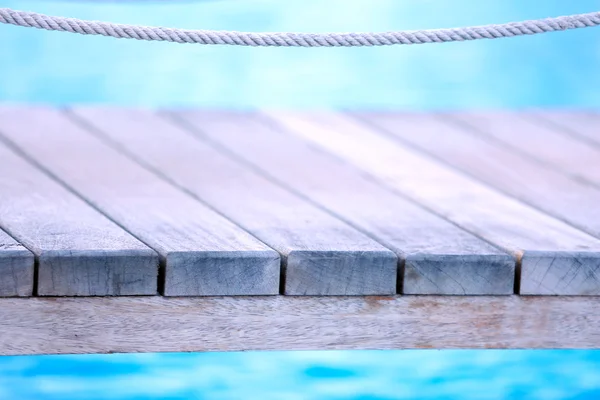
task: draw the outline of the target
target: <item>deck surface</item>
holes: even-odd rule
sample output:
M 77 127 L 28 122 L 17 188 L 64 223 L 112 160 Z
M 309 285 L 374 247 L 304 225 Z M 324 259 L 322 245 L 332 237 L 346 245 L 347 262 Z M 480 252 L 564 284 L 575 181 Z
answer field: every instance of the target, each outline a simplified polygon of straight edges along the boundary
M 243 112 L 204 110 L 149 110 L 90 107 L 62 109 L 27 106 L 0 106 L 0 354 L 337 348 L 600 347 L 600 114 L 591 111 L 555 110 L 418 113 L 386 112 Z M 110 337 L 92 331 L 109 327 Z

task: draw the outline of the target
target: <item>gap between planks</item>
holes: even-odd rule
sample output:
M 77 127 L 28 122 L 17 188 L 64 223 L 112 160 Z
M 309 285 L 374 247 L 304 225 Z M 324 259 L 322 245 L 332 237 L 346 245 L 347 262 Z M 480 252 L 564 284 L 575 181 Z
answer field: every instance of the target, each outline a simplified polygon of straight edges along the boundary
M 581 293 L 568 293 L 564 292 L 566 293 L 558 293 L 561 294 L 583 294 Z M 492 294 L 490 293 L 481 293 L 484 294 Z M 538 293 L 534 293 L 532 294 L 536 294 Z M 587 294 L 591 294 L 593 293 L 589 293 Z M 533 293 L 528 293 L 531 294 Z M 468 292 L 467 294 L 469 294 Z
M 282 264 L 282 293 L 289 295 L 391 295 L 396 293 L 398 259 L 392 252 L 346 224 L 272 182 L 167 120 L 150 111 L 107 107 L 76 107 L 70 111 L 70 116 L 82 122 L 106 142 L 157 175 L 223 215 L 281 254 Z
M 319 150 L 305 141 L 267 124 L 254 113 L 194 111 L 169 115 L 173 120 L 190 130 L 198 138 L 214 145 L 251 169 L 258 171 L 266 177 L 364 232 L 397 254 L 401 262 L 399 292 L 406 294 L 439 294 L 486 295 L 513 294 L 516 261 L 513 257 L 416 205 L 368 178 L 356 167 L 337 158 L 329 152 Z
M 281 112 L 267 111 L 264 115 L 279 125 L 283 131 L 300 137 L 309 142 L 341 157 L 357 166 L 381 183 L 468 231 L 518 257 L 521 265 L 518 293 L 530 295 L 600 295 L 600 283 L 596 273 L 600 265 L 600 240 L 490 186 L 448 166 L 421 150 L 416 149 L 348 116 L 332 112 Z M 416 137 L 429 132 L 421 130 L 423 124 L 404 127 Z M 467 154 L 470 149 L 466 145 L 463 149 Z
M 94 208 L 87 207 L 75 210 L 71 207 L 62 207 L 71 210 L 69 214 L 58 212 L 48 213 L 60 222 L 66 219 L 80 221 L 85 210 L 99 216 L 98 211 L 158 253 L 162 262 L 161 294 L 177 296 L 228 295 L 273 295 L 279 292 L 280 255 L 241 228 L 108 146 L 93 135 L 69 120 L 58 109 L 39 107 L 18 108 L 0 108 L 0 135 L 33 164 L 53 179 L 52 183 L 62 191 L 48 201 L 48 191 L 42 191 L 39 197 L 57 210 L 64 204 L 63 197 L 76 198 L 83 205 L 82 199 Z M 121 241 L 105 229 L 100 231 L 113 240 L 104 245 L 108 250 L 121 245 Z M 18 211 L 4 212 L 0 203 L 0 223 L 5 222 L 10 217 L 17 219 Z M 75 223 L 61 230 L 75 239 L 79 238 Z M 88 248 L 101 242 L 85 233 Z M 82 279 L 85 285 L 94 287 L 98 279 Z M 82 294 L 120 294 L 105 291 L 92 290 Z M 152 294 L 156 294 L 157 270 L 155 264 Z M 75 295 L 64 291 L 60 293 L 38 293 L 49 295 Z M 71 261 L 77 273 L 77 262 L 71 255 L 66 261 Z M 61 287 L 71 288 L 71 284 L 61 279 Z M 16 200 L 9 199 L 8 203 L 14 210 Z M 125 268 L 125 263 L 117 259 L 120 268 Z M 28 196 L 13 197 L 30 200 Z

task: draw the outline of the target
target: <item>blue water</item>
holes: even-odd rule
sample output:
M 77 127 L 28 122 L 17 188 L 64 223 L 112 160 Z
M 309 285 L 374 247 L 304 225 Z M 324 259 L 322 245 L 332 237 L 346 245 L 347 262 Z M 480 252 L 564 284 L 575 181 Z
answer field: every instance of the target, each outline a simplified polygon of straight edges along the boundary
M 0 357 L 0 399 L 50 399 L 54 400 L 81 399 L 247 399 L 278 400 L 347 399 L 359 400 L 436 399 L 484 400 L 493 399 L 596 400 L 600 398 L 600 354 L 590 351 L 437 351 L 272 352 L 140 355 L 47 356 L 43 357 Z
M 600 28 L 504 40 L 404 47 L 349 49 L 273 49 L 210 47 L 118 40 L 0 26 L 0 101 L 55 104 L 96 103 L 143 106 L 203 106 L 237 108 L 272 107 L 298 107 L 449 109 L 484 107 L 512 108 L 535 106 L 600 107 Z M 484 351 L 293 352 L 80 356 L 0 357 L 0 399 L 266 399 L 499 399 L 600 399 L 600 352 L 591 351 Z M 195 2 L 124 2 L 0 0 L 0 6 L 52 14 L 127 23 L 195 28 L 264 31 L 363 31 L 431 28 L 502 22 L 600 10 L 599 0 L 353 0 L 230 0 Z

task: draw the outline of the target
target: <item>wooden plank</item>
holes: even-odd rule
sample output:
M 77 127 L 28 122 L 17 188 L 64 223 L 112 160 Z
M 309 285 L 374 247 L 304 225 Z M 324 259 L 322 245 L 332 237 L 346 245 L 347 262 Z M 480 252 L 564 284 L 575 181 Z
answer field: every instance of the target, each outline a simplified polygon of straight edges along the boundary
M 33 254 L 6 233 L 0 229 L 0 297 L 29 296 L 33 295 L 34 279 L 34 258 Z M 3 196 L 0 194 L 0 203 L 1 205 Z
M 486 112 L 457 112 L 440 114 L 442 118 L 455 122 L 466 129 L 471 129 L 519 153 L 562 171 L 566 172 L 587 182 L 600 186 L 600 147 L 592 146 L 576 139 L 559 129 L 550 127 L 525 117 L 520 113 L 501 111 L 488 111 Z
M 221 351 L 280 350 L 436 349 L 467 348 L 473 349 L 504 348 L 536 349 L 543 348 L 600 348 L 600 297 L 445 296 L 342 297 L 271 296 L 267 297 L 171 298 L 160 297 L 36 298 L 0 298 L 0 355 Z
M 600 146 L 600 115 L 591 112 L 568 110 L 540 110 L 528 112 L 523 115 L 545 125 L 562 131 L 596 146 Z
M 501 191 L 595 236 L 600 238 L 600 191 L 597 187 L 578 181 L 567 175 L 542 165 L 508 149 L 486 140 L 476 133 L 443 122 L 430 114 L 404 113 L 370 113 L 359 116 L 370 125 L 396 138 L 405 144 L 430 155 Z
M 164 263 L 164 294 L 170 296 L 208 295 L 277 294 L 279 289 L 279 255 L 249 234 L 226 219 L 132 161 L 68 119 L 59 111 L 46 108 L 2 109 L 0 116 L 0 133 L 89 202 L 159 253 Z
M 379 295 L 396 293 L 398 259 L 395 254 L 343 222 L 277 185 L 179 127 L 150 111 L 130 109 L 86 107 L 73 110 L 73 114 L 142 163 L 227 216 L 281 254 L 285 269 L 284 293 L 290 295 Z
M 270 112 L 269 116 L 291 132 L 354 163 L 375 178 L 467 230 L 493 243 L 518 257 L 521 263 L 520 294 L 583 295 L 600 295 L 600 278 L 596 275 L 600 264 L 600 241 L 556 219 L 501 194 L 497 191 L 443 165 L 430 157 L 416 153 L 393 139 L 380 134 L 346 116 L 332 113 L 314 113 Z M 465 155 L 471 154 L 464 147 Z
M 34 253 L 38 261 L 37 294 L 41 296 L 96 296 L 119 295 L 155 295 L 157 290 L 158 258 L 157 254 L 56 182 L 0 142 L 0 171 L 11 171 L 0 176 L 0 226 Z M 19 279 L 33 282 L 32 268 L 27 265 Z M 3 128 L 6 117 L 2 115 L 0 121 Z M 18 129 L 14 133 L 27 135 Z M 31 292 L 25 285 L 24 290 Z
M 248 114 L 229 112 L 204 112 L 195 111 L 175 114 L 193 126 L 196 133 L 219 144 L 269 177 L 338 216 L 395 251 L 404 263 L 403 294 L 513 294 L 515 263 L 514 258 L 448 222 L 424 210 L 364 176 L 362 172 L 309 145 L 299 138 L 282 132 L 262 122 Z

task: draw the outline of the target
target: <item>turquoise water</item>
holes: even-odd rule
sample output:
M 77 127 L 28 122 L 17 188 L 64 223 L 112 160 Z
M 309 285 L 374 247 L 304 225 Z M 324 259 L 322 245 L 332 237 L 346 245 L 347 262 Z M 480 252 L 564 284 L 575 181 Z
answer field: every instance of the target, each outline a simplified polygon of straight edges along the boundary
M 80 399 L 182 399 L 250 399 L 273 400 L 349 399 L 356 400 L 435 399 L 485 400 L 492 399 L 596 400 L 600 398 L 600 354 L 589 351 L 440 351 L 408 351 L 272 352 L 141 355 L 46 356 L 42 357 L 0 357 L 0 399 L 48 399 L 57 400 Z
M 403 108 L 418 109 L 549 106 L 600 107 L 600 28 L 514 39 L 438 45 L 361 49 L 263 49 L 196 46 L 117 40 L 0 26 L 0 101 L 55 104 L 94 103 L 145 106 L 205 106 L 238 108 L 269 107 Z M 600 352 L 589 351 L 484 351 L 295 352 L 80 356 L 0 357 L 0 399 L 137 399 L 381 399 L 600 399 Z M 342 0 L 234 0 L 137 4 L 117 2 L 0 0 L 0 6 L 52 14 L 127 23 L 213 29 L 321 31 L 359 31 L 434 28 L 510 21 L 600 10 L 600 1 L 529 0 Z

